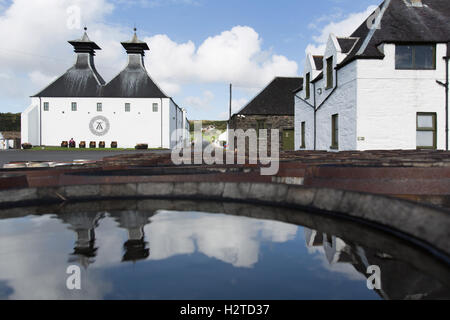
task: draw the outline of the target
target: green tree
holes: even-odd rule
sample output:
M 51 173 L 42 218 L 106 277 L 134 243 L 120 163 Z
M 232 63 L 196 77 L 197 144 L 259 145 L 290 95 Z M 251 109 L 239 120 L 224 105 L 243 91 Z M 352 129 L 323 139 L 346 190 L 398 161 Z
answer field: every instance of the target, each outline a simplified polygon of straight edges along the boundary
M 14 131 L 18 132 L 21 131 L 21 115 L 20 113 L 16 114 L 10 113 L 0 113 L 0 131 Z

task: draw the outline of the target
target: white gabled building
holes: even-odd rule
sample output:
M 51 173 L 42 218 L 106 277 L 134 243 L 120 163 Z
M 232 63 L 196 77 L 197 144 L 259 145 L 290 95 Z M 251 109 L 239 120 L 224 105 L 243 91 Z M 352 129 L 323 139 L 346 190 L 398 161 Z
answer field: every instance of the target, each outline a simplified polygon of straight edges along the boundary
M 330 151 L 394 149 L 446 149 L 448 141 L 448 65 L 450 54 L 450 0 L 386 0 L 380 6 L 350 37 L 338 37 L 330 35 L 323 56 L 307 56 L 304 71 L 304 86 L 296 92 L 295 113 L 295 150 L 326 150 Z
M 98 145 L 103 140 L 108 148 L 111 142 L 117 142 L 119 148 L 133 148 L 138 144 L 148 144 L 150 148 L 171 148 L 184 139 L 190 139 L 180 129 L 189 129 L 185 110 L 181 108 L 156 85 L 147 72 L 144 65 L 144 54 L 149 48 L 147 44 L 139 40 L 135 33 L 131 41 L 122 43 L 128 55 L 128 65 L 107 84 L 97 71 L 94 62 L 95 51 L 101 48 L 91 41 L 85 32 L 81 39 L 68 42 L 74 47 L 76 54 L 75 64 L 60 77 L 40 92 L 31 98 L 31 105 L 22 114 L 22 142 L 45 146 L 59 146 L 62 141 L 68 141 L 72 138 L 78 143 L 84 140 L 88 146 L 92 140 Z

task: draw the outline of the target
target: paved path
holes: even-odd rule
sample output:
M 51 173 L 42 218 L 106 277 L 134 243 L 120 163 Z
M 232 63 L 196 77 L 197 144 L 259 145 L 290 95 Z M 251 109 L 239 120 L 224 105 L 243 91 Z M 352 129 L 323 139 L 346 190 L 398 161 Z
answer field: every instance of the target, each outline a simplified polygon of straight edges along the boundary
M 132 151 L 78 151 L 36 151 L 14 150 L 8 150 L 6 151 L 0 151 L 0 169 L 7 163 L 19 161 L 58 161 L 89 160 L 100 160 L 105 157 L 123 154 L 152 153 L 166 153 L 171 151 L 163 150 L 154 150 L 144 151 L 140 150 Z

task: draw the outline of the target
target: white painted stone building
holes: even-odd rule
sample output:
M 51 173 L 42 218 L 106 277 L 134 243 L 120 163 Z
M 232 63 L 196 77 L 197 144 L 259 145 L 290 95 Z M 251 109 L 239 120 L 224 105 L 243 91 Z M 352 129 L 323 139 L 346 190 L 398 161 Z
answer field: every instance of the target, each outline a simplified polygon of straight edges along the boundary
M 295 150 L 326 150 L 330 151 L 394 149 L 446 149 L 448 142 L 448 63 L 450 55 L 450 0 L 386 0 L 380 6 L 350 37 L 343 38 L 330 34 L 323 56 L 307 56 L 304 71 L 304 86 L 296 92 L 295 113 Z
M 43 90 L 31 98 L 31 104 L 22 114 L 22 142 L 45 146 L 60 146 L 62 141 L 68 141 L 72 138 L 78 143 L 85 140 L 87 147 L 92 140 L 98 145 L 102 140 L 108 148 L 111 142 L 117 142 L 119 148 L 133 148 L 138 144 L 148 144 L 150 148 L 172 148 L 179 142 L 190 138 L 181 129 L 190 130 L 185 110 L 181 108 L 154 83 L 144 66 L 144 54 L 149 48 L 147 44 L 139 40 L 135 33 L 131 41 L 122 43 L 128 55 L 128 65 L 107 84 L 97 71 L 94 62 L 95 50 L 101 50 L 95 43 L 91 41 L 85 32 L 81 39 L 69 42 L 74 48 L 77 56 L 74 66 Z

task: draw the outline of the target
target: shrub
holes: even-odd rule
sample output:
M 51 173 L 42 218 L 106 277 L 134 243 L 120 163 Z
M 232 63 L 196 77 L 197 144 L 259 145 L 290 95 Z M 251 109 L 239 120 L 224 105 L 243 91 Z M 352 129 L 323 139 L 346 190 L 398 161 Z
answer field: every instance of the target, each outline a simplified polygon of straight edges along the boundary
M 24 143 L 23 142 L 22 147 L 24 150 L 32 149 L 32 144 L 28 143 Z

